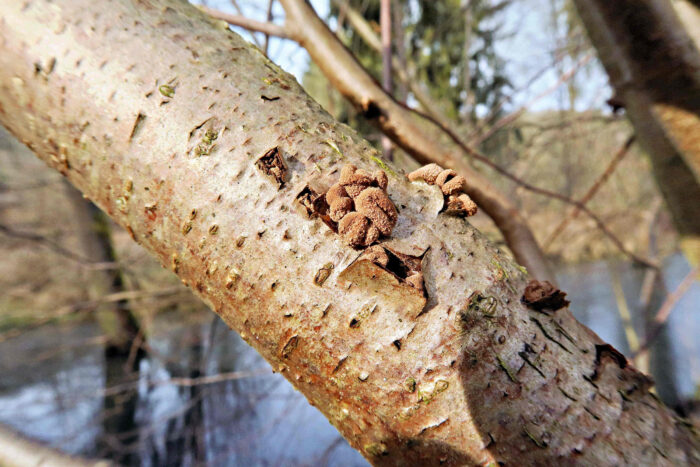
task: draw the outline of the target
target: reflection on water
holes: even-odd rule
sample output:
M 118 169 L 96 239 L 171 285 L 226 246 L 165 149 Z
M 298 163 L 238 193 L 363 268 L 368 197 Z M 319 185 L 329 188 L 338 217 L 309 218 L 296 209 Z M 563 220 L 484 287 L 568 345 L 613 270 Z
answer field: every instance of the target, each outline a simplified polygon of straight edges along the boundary
M 367 465 L 317 410 L 313 408 L 280 375 L 274 374 L 261 357 L 210 313 L 196 320 L 164 314 L 156 318 L 148 356 L 138 363 L 139 372 L 124 371 L 132 362 L 111 358 L 106 365 L 98 328 L 88 323 L 39 328 L 0 344 L 0 421 L 69 453 L 111 459 L 127 465 L 248 465 L 252 466 L 279 465 Z M 639 296 L 643 272 L 626 265 L 600 262 L 561 268 L 559 278 L 562 289 L 568 290 L 576 316 L 623 352 L 629 351 L 611 284 L 612 275 L 616 275 L 632 308 Z M 700 378 L 698 356 L 700 352 L 700 321 L 696 313 L 700 299 L 700 289 L 696 282 L 674 310 L 669 322 L 670 340 L 665 341 L 674 364 L 673 383 L 682 396 L 691 397 Z M 673 290 L 688 271 L 688 266 L 679 255 L 667 261 L 664 276 L 668 290 Z M 208 381 L 202 377 L 221 374 L 223 381 Z
M 100 334 L 96 326 L 85 324 L 39 329 L 0 345 L 0 420 L 26 434 L 72 454 L 114 459 L 123 464 L 148 466 L 163 465 L 272 465 L 333 465 L 344 466 L 367 465 L 360 455 L 348 446 L 329 422 L 279 375 L 272 373 L 268 364 L 251 348 L 210 313 L 199 322 L 181 325 L 182 320 L 165 314 L 156 319 L 157 334 L 150 337 L 151 354 L 140 362 L 140 378 L 109 368 L 126 363 L 112 360 L 106 365 L 99 341 L 91 343 L 91 337 Z M 192 384 L 200 376 L 227 373 L 231 380 L 207 384 Z

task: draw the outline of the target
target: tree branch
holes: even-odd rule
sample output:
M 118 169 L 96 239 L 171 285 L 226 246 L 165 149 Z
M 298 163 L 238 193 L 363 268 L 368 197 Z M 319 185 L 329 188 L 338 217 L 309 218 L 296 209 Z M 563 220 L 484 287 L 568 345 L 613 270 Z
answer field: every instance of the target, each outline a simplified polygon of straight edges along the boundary
M 74 456 L 70 456 L 48 447 L 39 442 L 23 436 L 14 430 L 0 426 L 0 464 L 6 467 L 33 467 L 41 465 L 44 466 L 67 467 L 110 467 L 114 464 L 105 460 L 94 460 L 82 459 Z
M 688 290 L 693 283 L 700 275 L 700 268 L 694 267 L 684 278 L 678 286 L 672 293 L 668 294 L 655 316 L 643 342 L 632 356 L 633 359 L 639 358 L 643 354 L 645 354 L 658 336 L 669 317 L 675 305 L 683 296 Z
M 235 26 L 238 26 L 251 31 L 261 32 L 268 36 L 273 36 L 285 39 L 291 39 L 292 37 L 285 27 L 269 22 L 262 22 L 240 15 L 230 14 L 201 5 L 196 7 L 213 17 L 221 20 Z
M 443 195 L 426 184 L 410 182 L 386 164 L 388 197 L 399 209 L 397 225 L 380 246 L 393 255 L 385 268 L 362 258 L 314 213 L 314 204 L 306 202 L 338 181 L 342 169 L 349 164 L 376 172 L 379 153 L 347 126 L 337 123 L 303 92 L 296 82 L 241 38 L 186 3 L 172 0 L 151 0 L 138 10 L 130 0 L 65 0 L 57 10 L 49 0 L 35 0 L 30 4 L 0 3 L 0 122 L 100 206 L 168 267 L 314 404 L 364 456 L 376 465 L 550 464 L 554 463 L 679 465 L 697 462 L 700 443 L 692 431 L 648 393 L 650 383 L 617 352 L 574 319 L 567 309 L 541 310 L 527 307 L 521 300 L 527 278 L 512 260 L 500 253 L 466 222 L 440 213 Z M 423 271 L 425 296 L 402 278 L 408 266 Z
M 649 155 L 657 182 L 681 237 L 681 245 L 690 262 L 696 265 L 700 263 L 700 218 L 697 214 L 697 200 L 700 196 L 700 124 L 700 53 L 668 0 L 623 0 L 612 2 L 605 0 L 574 0 L 583 23 L 616 92 L 615 98 L 624 106 L 626 114 L 635 128 L 640 143 Z

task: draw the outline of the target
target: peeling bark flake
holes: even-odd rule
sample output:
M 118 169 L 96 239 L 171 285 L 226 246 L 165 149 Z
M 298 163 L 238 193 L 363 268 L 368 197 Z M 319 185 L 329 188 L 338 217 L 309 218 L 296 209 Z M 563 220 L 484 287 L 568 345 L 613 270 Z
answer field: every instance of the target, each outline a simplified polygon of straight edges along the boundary
M 316 200 L 320 196 L 317 192 L 307 185 L 301 192 L 299 192 L 295 198 L 296 204 L 300 209 L 301 212 L 309 219 L 313 217 L 317 212 L 314 204 Z
M 287 167 L 281 154 L 278 147 L 274 147 L 266 152 L 264 155 L 257 160 L 256 165 L 262 172 L 273 180 L 277 184 L 278 188 L 282 188 L 286 180 L 287 172 Z
M 338 275 L 338 282 L 342 285 L 353 284 L 374 294 L 387 299 L 392 303 L 398 303 L 410 316 L 414 317 L 421 313 L 427 302 L 427 299 L 423 285 L 422 270 L 422 262 L 425 252 L 420 256 L 411 256 L 394 251 L 382 245 L 377 245 L 370 247 Z

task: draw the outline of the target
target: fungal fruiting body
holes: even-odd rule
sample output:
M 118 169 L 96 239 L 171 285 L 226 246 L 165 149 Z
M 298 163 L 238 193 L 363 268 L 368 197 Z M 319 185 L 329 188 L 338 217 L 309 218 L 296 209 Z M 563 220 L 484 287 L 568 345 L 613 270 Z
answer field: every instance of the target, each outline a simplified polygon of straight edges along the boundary
M 478 207 L 474 202 L 464 191 L 466 184 L 466 179 L 458 174 L 453 169 L 444 169 L 437 164 L 431 163 L 420 168 L 407 175 L 410 181 L 422 180 L 431 185 L 437 185 L 441 190 L 445 198 L 445 205 L 443 210 L 446 214 L 463 217 L 468 217 L 476 214 Z
M 398 219 L 398 213 L 386 191 L 388 180 L 386 175 L 381 169 L 371 174 L 352 165 L 346 165 L 341 171 L 340 179 L 326 193 L 325 198 L 329 207 L 328 214 L 332 221 L 338 223 L 338 232 L 349 245 L 356 248 L 366 247 L 374 243 L 382 236 L 389 236 Z

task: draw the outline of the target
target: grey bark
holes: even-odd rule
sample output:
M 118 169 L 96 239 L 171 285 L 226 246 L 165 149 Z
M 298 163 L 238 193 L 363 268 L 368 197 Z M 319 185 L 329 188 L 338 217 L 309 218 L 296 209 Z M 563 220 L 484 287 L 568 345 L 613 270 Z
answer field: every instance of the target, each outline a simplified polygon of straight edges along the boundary
M 186 3 L 170 0 L 63 0 L 0 4 L 0 122 L 123 226 L 289 380 L 375 465 L 616 464 L 689 465 L 700 461 L 695 432 L 648 393 L 649 381 L 564 309 L 548 313 L 526 308 L 520 300 L 527 277 L 515 263 L 487 242 L 467 221 L 438 213 L 444 201 L 436 187 L 409 181 L 391 165 L 384 165 L 373 148 L 348 127 L 337 123 L 304 93 L 296 81 L 235 34 Z M 297 203 L 300 193 L 321 192 L 338 180 L 340 168 L 349 163 L 371 171 L 381 166 L 388 172 L 388 194 L 399 210 L 398 223 L 382 246 L 420 259 L 428 301 L 424 303 L 401 277 L 400 269 L 386 269 L 358 259 L 359 252 L 348 247 L 335 232 Z M 271 177 L 258 161 L 275 146 L 287 167 L 282 176 Z

